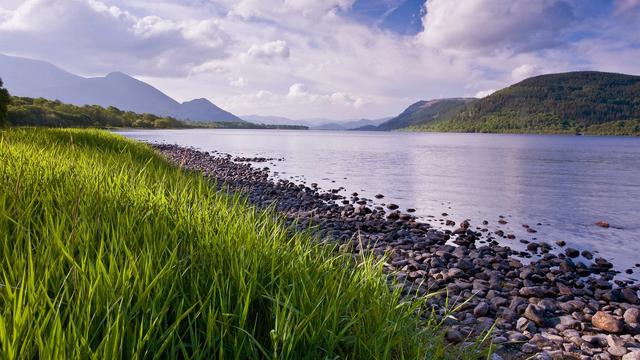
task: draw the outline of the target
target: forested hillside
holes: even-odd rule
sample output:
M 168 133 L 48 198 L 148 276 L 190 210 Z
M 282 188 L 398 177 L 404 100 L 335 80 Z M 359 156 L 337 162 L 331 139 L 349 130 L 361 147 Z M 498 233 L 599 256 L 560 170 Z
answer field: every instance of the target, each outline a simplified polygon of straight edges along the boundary
M 640 76 L 597 72 L 573 72 L 567 73 L 543 75 L 530 78 L 501 90 L 487 97 L 465 105 L 457 114 L 433 123 L 410 127 L 414 130 L 476 132 L 576 133 L 623 135 L 640 134 Z

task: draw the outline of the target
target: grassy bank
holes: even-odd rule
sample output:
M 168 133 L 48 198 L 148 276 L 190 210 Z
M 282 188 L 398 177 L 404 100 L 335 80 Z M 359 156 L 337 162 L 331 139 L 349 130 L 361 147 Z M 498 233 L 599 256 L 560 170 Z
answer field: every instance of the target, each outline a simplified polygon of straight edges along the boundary
M 425 310 L 420 302 L 402 302 L 398 291 L 389 291 L 379 263 L 363 258 L 356 267 L 352 255 L 337 255 L 330 249 L 313 244 L 307 234 L 290 234 L 273 214 L 252 209 L 239 197 L 217 192 L 202 177 L 172 167 L 147 146 L 105 132 L 73 130 L 11 129 L 0 132 L 0 358 L 226 358 L 353 358 L 455 358 L 461 355 L 456 348 L 444 346 L 441 331 L 434 323 L 422 323 L 416 314 Z

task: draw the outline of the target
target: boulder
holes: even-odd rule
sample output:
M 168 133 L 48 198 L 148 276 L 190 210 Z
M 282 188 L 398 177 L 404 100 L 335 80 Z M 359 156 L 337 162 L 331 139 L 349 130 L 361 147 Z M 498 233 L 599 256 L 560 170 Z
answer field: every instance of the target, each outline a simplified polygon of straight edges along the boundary
M 597 311 L 592 318 L 592 325 L 597 328 L 606 331 L 610 333 L 620 333 L 623 328 L 623 321 L 620 319 L 612 315 L 602 311 Z
M 628 308 L 624 313 L 623 317 L 625 322 L 630 325 L 635 324 L 639 324 L 640 322 L 640 310 L 637 308 Z

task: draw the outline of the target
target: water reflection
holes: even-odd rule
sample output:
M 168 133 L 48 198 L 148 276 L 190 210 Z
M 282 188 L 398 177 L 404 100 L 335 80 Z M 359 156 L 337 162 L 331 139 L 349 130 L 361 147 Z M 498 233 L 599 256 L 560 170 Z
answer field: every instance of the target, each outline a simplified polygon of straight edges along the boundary
M 352 132 L 238 130 L 153 130 L 120 132 L 125 135 L 142 140 L 181 144 L 209 151 L 216 150 L 237 155 L 252 156 L 283 157 L 287 160 L 268 165 L 282 177 L 304 176 L 308 183 L 315 182 L 326 188 L 345 187 L 348 193 L 356 191 L 369 198 L 378 193 L 386 194 L 382 202 L 395 202 L 403 208 L 417 208 L 417 215 L 436 222 L 442 212 L 447 212 L 456 223 L 469 217 L 476 225 L 486 218 L 493 228 L 517 235 L 517 239 L 510 242 L 517 247 L 519 239 L 562 240 L 579 249 L 594 249 L 621 266 L 633 266 L 640 251 L 638 235 L 640 214 L 640 138 L 470 134 L 431 134 Z M 613 228 L 603 229 L 593 224 L 599 220 L 607 220 Z M 527 233 L 522 224 L 529 224 L 539 232 L 533 234 Z M 500 215 L 507 215 L 508 225 L 497 224 Z M 436 215 L 436 220 L 427 217 Z

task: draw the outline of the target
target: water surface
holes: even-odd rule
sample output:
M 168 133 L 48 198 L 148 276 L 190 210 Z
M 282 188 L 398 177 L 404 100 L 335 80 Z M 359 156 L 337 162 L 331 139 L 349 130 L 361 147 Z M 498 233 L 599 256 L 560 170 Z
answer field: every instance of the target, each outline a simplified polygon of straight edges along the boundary
M 356 191 L 369 199 L 380 192 L 386 196 L 380 202 L 399 204 L 403 208 L 415 208 L 424 221 L 438 222 L 443 212 L 456 222 L 469 218 L 477 226 L 483 220 L 489 220 L 492 231 L 498 228 L 517 235 L 517 239 L 502 241 L 515 247 L 522 246 L 518 240 L 565 241 L 574 248 L 596 250 L 602 256 L 614 262 L 619 270 L 627 269 L 640 261 L 640 138 L 530 135 L 309 131 L 245 130 L 198 130 L 140 130 L 119 132 L 124 135 L 146 141 L 190 146 L 206 151 L 216 151 L 245 156 L 285 157 L 285 161 L 266 164 L 281 177 L 309 183 L 315 182 L 326 189 L 344 186 L 347 194 Z M 607 230 L 594 225 L 599 220 L 608 221 L 612 226 Z M 528 234 L 522 224 L 530 225 L 538 233 Z M 505 226 L 497 223 L 501 215 L 509 222 Z M 633 270 L 640 274 L 640 267 Z

